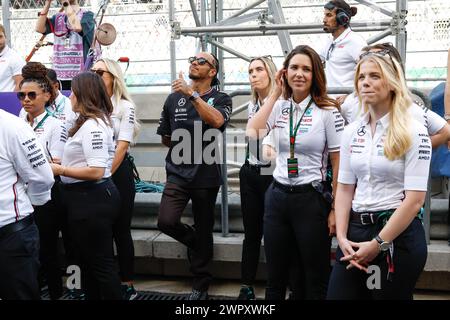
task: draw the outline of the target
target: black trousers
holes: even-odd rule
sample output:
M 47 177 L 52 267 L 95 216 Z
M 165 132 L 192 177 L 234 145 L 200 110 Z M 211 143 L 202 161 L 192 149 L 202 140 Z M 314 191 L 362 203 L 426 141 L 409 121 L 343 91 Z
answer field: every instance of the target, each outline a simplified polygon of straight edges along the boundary
M 414 287 L 425 265 L 427 256 L 427 248 L 424 229 L 419 219 L 415 218 L 409 226 L 394 241 L 394 270 L 392 281 L 387 280 L 388 265 L 386 258 L 386 254 L 380 254 L 372 263 L 380 268 L 381 272 L 380 285 L 381 289 L 369 289 L 367 282 L 368 278 L 372 275 L 354 268 L 346 270 L 347 263 L 339 261 L 343 254 L 339 247 L 336 253 L 336 262 L 333 268 L 328 289 L 327 299 L 334 300 L 354 300 L 358 299 L 365 300 L 412 300 Z M 355 242 L 368 241 L 372 240 L 378 233 L 381 227 L 377 225 L 362 225 L 354 222 L 350 222 L 348 232 L 348 239 Z
M 241 206 L 245 237 L 243 242 L 241 270 L 241 280 L 244 285 L 253 285 L 255 279 L 260 256 L 260 246 L 263 233 L 264 200 L 266 191 L 273 179 L 271 175 L 261 175 L 258 167 L 248 164 L 244 164 L 241 168 L 239 173 L 240 183 L 240 190 Z
M 117 250 L 117 255 L 119 266 L 119 274 L 123 282 L 133 281 L 134 277 L 134 247 L 131 232 L 131 223 L 134 207 L 135 193 L 136 195 L 132 164 L 127 156 L 126 156 L 112 177 L 113 180 L 119 192 L 121 200 L 121 203 L 119 215 L 113 226 L 113 237 Z
M 87 299 L 92 300 L 104 299 L 111 300 L 122 300 L 120 282 L 113 254 L 113 224 L 117 218 L 120 205 L 120 196 L 111 178 L 107 180 L 99 184 L 94 184 L 90 182 L 86 182 L 65 185 L 63 195 L 68 207 L 68 224 L 75 251 L 80 263 L 82 287 L 86 290 Z
M 209 266 L 213 256 L 213 232 L 215 204 L 219 188 L 220 187 L 196 189 L 191 189 L 185 188 L 173 183 L 168 182 L 165 186 L 162 197 L 159 211 L 158 222 L 158 228 L 164 233 L 168 235 L 192 249 L 192 253 L 190 259 L 190 270 L 194 276 L 193 285 L 193 289 L 203 291 L 207 291 L 209 287 L 212 277 L 209 271 Z M 192 202 L 192 208 L 194 219 L 194 228 L 180 222 L 182 214 L 190 199 Z
M 289 279 L 290 267 L 293 263 L 292 258 L 298 254 L 296 264 L 298 268 L 298 284 L 302 288 L 294 288 L 303 292 L 295 295 L 311 300 L 325 299 L 330 270 L 330 255 L 331 239 L 329 235 L 327 218 L 330 210 L 330 205 L 326 202 L 321 194 L 311 188 L 302 192 L 287 192 L 272 184 L 266 192 L 264 221 L 264 239 L 268 276 L 266 295 L 266 300 L 285 300 L 286 286 Z
M 61 268 L 61 264 L 59 260 L 58 247 L 59 233 L 64 223 L 64 215 L 61 209 L 60 202 L 60 185 L 55 183 L 51 191 L 51 200 L 41 206 L 35 206 L 34 217 L 39 231 L 40 245 L 40 250 L 39 254 L 41 266 L 41 276 L 46 279 L 48 287 L 50 298 L 55 300 L 61 297 L 63 292 L 63 286 Z
M 31 225 L 19 231 L 4 235 L 0 239 L 0 299 L 5 300 L 40 300 L 40 293 L 38 281 L 39 263 L 39 233 L 34 221 Z

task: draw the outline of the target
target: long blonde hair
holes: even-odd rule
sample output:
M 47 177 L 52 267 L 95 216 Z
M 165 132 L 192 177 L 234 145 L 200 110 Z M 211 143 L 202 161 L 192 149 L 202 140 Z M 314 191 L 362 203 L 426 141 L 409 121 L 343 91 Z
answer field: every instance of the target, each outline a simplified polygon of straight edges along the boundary
M 135 141 L 140 129 L 140 123 L 137 118 L 136 111 L 136 106 L 129 93 L 126 86 L 122 70 L 119 64 L 115 61 L 111 59 L 106 58 L 102 58 L 96 61 L 102 61 L 106 66 L 107 71 L 113 76 L 113 88 L 114 102 L 115 108 L 120 108 L 119 100 L 125 100 L 131 103 L 135 110 L 134 126 L 133 139 L 135 143 Z M 123 114 L 124 110 L 117 109 L 115 111 L 120 118 Z
M 268 96 L 270 96 L 273 91 L 275 87 L 275 77 L 277 70 L 276 66 L 272 60 L 269 56 L 261 56 L 259 57 L 253 58 L 250 63 L 250 64 L 254 61 L 258 60 L 262 62 L 269 78 L 269 84 L 270 90 Z M 259 103 L 259 98 L 260 98 L 256 90 L 252 88 L 251 90 L 252 92 L 252 101 L 254 104 Z
M 357 65 L 355 76 L 354 83 L 359 99 L 360 104 L 366 113 L 368 110 L 368 106 L 363 104 L 359 90 L 358 81 L 361 65 L 369 61 L 375 63 L 380 70 L 382 78 L 389 89 L 391 93 L 391 104 L 389 110 L 389 118 L 390 122 L 384 146 L 384 153 L 387 158 L 392 161 L 401 158 L 408 150 L 411 146 L 412 142 L 409 127 L 412 119 L 407 109 L 413 104 L 410 95 L 401 66 L 395 59 L 391 59 L 388 55 L 382 56 L 375 52 L 364 57 Z

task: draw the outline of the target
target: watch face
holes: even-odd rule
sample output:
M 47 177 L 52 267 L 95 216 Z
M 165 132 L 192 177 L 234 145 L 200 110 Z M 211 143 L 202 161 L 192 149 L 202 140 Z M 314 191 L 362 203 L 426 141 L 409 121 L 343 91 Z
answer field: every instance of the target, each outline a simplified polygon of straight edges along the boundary
M 385 251 L 389 250 L 390 246 L 390 243 L 388 242 L 384 242 L 380 244 L 380 249 L 381 251 Z

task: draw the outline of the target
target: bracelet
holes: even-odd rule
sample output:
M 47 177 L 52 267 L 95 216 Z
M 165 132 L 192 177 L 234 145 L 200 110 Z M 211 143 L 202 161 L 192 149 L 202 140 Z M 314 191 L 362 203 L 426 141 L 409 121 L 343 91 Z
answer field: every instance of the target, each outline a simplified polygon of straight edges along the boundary
M 42 13 L 43 12 L 38 12 L 38 17 L 43 16 L 47 16 L 48 12 Z

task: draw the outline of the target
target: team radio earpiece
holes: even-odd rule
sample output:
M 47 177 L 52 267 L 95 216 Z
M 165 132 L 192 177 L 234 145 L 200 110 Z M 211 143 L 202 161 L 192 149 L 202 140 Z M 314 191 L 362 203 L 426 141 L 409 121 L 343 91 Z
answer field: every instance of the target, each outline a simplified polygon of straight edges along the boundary
M 342 9 L 341 8 L 337 8 L 336 15 L 336 20 L 338 24 L 343 26 L 345 27 L 349 25 L 350 19 L 349 15 Z

